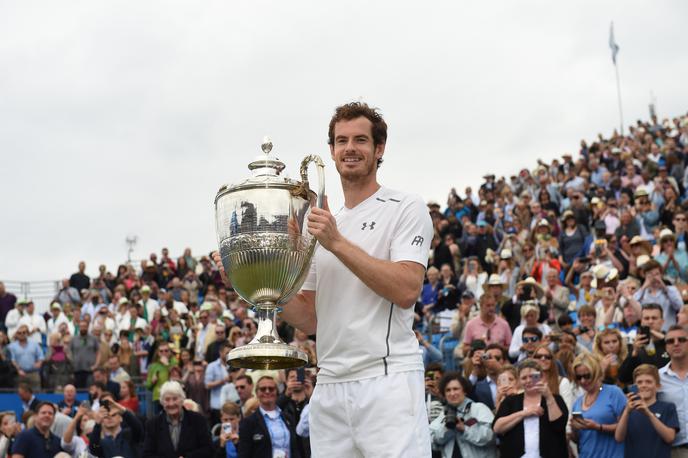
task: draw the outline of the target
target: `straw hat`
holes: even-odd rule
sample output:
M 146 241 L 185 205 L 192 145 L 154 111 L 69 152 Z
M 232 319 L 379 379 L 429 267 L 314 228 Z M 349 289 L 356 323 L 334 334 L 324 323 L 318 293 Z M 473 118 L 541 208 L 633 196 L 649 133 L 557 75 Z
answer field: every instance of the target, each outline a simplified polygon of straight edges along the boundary
M 544 293 L 544 291 L 541 285 L 537 282 L 535 280 L 533 277 L 529 277 L 524 280 L 517 283 L 517 287 L 529 286 L 533 287 L 536 293 L 537 298 L 539 299 L 543 297 Z

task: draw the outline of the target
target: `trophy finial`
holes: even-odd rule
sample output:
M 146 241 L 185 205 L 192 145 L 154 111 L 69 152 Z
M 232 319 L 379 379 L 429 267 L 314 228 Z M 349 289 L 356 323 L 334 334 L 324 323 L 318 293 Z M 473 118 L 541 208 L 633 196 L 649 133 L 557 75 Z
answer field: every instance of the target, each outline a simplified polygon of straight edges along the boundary
M 273 147 L 273 144 L 270 138 L 271 137 L 265 136 L 263 139 L 263 143 L 261 144 L 261 148 L 262 150 L 266 155 L 270 153 Z

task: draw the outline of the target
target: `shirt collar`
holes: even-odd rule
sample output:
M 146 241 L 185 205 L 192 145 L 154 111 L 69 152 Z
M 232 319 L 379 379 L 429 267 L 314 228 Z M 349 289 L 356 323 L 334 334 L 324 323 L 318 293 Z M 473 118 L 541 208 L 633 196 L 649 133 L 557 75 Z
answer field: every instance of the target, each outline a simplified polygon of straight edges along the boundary
M 276 405 L 275 410 L 269 411 L 266 410 L 261 407 L 259 407 L 260 410 L 262 415 L 274 420 L 278 419 L 281 415 L 281 411 L 279 407 L 277 406 Z

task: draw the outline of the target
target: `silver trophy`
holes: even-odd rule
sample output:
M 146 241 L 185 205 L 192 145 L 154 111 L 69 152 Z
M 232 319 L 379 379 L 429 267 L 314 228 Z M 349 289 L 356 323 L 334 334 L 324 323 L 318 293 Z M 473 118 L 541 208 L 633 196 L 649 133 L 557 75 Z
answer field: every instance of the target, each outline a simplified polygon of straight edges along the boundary
M 286 165 L 270 154 L 273 145 L 267 137 L 262 145 L 263 154 L 248 165 L 253 175 L 239 184 L 223 186 L 215 197 L 216 227 L 220 252 L 224 268 L 235 291 L 254 308 L 258 324 L 256 336 L 249 344 L 231 350 L 226 359 L 230 366 L 257 369 L 277 369 L 302 366 L 308 363 L 308 355 L 301 350 L 283 343 L 278 335 L 274 324 L 279 307 L 299 291 L 308 273 L 316 241 L 307 229 L 307 217 L 313 204 L 321 208 L 324 195 L 324 163 L 318 155 L 307 156 L 302 160 L 300 169 L 301 183 L 279 175 Z M 319 182 L 318 195 L 309 189 L 307 169 L 311 161 L 316 163 Z

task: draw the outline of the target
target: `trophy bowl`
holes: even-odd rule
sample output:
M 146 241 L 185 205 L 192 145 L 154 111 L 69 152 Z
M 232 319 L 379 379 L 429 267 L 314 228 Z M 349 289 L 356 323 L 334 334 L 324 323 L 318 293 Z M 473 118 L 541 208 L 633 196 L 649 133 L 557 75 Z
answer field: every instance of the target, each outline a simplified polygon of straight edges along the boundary
M 225 271 L 235 291 L 253 307 L 258 324 L 255 338 L 248 344 L 234 349 L 227 355 L 227 363 L 234 367 L 258 369 L 278 369 L 303 366 L 309 362 L 306 353 L 281 341 L 277 333 L 275 324 L 278 308 L 299 291 L 308 273 L 315 246 L 316 240 L 307 230 L 307 217 L 312 206 L 316 205 L 321 208 L 324 194 L 324 164 L 319 156 L 313 155 L 304 157 L 300 168 L 301 182 L 280 176 L 285 164 L 271 156 L 272 143 L 267 138 L 262 145 L 263 154 L 248 165 L 253 175 L 239 184 L 220 188 L 215 199 L 216 227 L 220 254 Z M 307 169 L 311 162 L 316 163 L 320 190 L 317 195 L 309 188 Z

